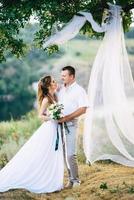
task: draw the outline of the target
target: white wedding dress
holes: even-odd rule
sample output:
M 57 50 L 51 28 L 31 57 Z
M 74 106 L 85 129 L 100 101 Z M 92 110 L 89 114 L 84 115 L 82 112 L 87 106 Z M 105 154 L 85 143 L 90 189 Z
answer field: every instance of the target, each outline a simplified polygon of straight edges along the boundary
M 39 193 L 47 193 L 57 191 L 62 189 L 63 187 L 64 166 L 63 155 L 62 143 L 60 133 L 59 136 L 59 143 L 57 151 L 55 149 L 57 134 L 57 122 L 53 121 L 48 121 L 43 123 L 36 131 L 31 137 L 22 147 L 18 152 L 7 164 L 0 172 L 0 192 L 4 192 L 10 189 L 21 188 L 26 189 L 32 192 Z

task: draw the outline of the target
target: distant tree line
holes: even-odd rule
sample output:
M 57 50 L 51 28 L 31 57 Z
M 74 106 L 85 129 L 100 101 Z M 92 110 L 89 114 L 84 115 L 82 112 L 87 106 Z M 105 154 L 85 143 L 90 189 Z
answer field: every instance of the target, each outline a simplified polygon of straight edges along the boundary
M 131 27 L 129 31 L 129 32 L 126 33 L 126 37 L 129 38 L 130 38 L 134 39 L 134 27 Z

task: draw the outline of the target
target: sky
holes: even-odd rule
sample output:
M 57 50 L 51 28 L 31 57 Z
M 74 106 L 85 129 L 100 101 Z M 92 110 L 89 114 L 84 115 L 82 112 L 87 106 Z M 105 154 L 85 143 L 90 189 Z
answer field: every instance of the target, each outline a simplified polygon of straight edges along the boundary
M 132 22 L 131 27 L 134 26 L 134 9 L 132 9 L 133 15 L 133 24 Z

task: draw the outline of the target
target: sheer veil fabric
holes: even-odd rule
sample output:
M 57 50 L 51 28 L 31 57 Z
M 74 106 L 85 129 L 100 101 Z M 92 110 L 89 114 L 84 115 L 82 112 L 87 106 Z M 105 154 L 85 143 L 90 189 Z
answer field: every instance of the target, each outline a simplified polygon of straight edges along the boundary
M 97 32 L 106 32 L 96 56 L 92 69 L 88 87 L 89 104 L 90 106 L 86 113 L 84 128 L 84 150 L 87 160 L 91 163 L 100 160 L 110 159 L 116 162 L 127 166 L 134 167 L 134 103 L 133 105 L 134 97 L 134 82 L 132 76 L 131 70 L 125 45 L 124 34 L 122 24 L 121 11 L 121 7 L 116 5 L 109 4 L 109 11 L 110 15 L 108 20 L 100 26 L 94 20 L 91 13 L 83 12 L 79 12 L 84 16 L 79 16 L 75 15 L 71 21 L 67 25 L 64 29 L 60 31 L 55 35 L 50 37 L 44 44 L 44 48 L 45 48 L 54 44 L 62 44 L 76 36 L 79 31 L 86 21 L 86 20 L 90 22 L 93 29 Z
M 118 6 L 114 6 L 110 5 L 110 11 L 112 15 L 112 18 L 108 24 L 106 30 L 104 38 L 96 56 L 93 66 L 89 83 L 88 89 L 88 93 L 89 97 L 90 107 L 87 111 L 85 119 L 84 134 L 84 148 L 87 159 L 92 163 L 97 160 L 101 160 L 110 159 L 118 163 L 128 166 L 134 167 L 134 108 L 131 103 L 134 97 L 134 84 L 126 50 L 123 31 L 121 21 L 121 15 L 120 17 L 121 8 Z

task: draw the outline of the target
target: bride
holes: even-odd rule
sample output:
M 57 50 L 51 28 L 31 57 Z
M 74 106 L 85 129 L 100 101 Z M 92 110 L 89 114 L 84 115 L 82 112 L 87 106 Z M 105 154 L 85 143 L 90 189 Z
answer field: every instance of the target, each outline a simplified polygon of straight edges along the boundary
M 38 84 L 38 94 L 39 112 L 39 116 L 43 122 L 42 124 L 31 137 L 22 147 L 18 152 L 7 164 L 0 172 L 0 192 L 4 192 L 10 190 L 8 189 L 22 188 L 26 189 L 32 192 L 39 193 L 47 193 L 52 192 L 63 189 L 63 181 L 64 169 L 63 154 L 61 138 L 60 136 L 58 150 L 55 150 L 56 135 L 57 129 L 57 122 L 49 118 L 46 113 L 47 108 L 53 103 L 57 101 L 55 93 L 57 89 L 57 84 L 54 79 L 50 76 L 45 77 L 41 78 Z

